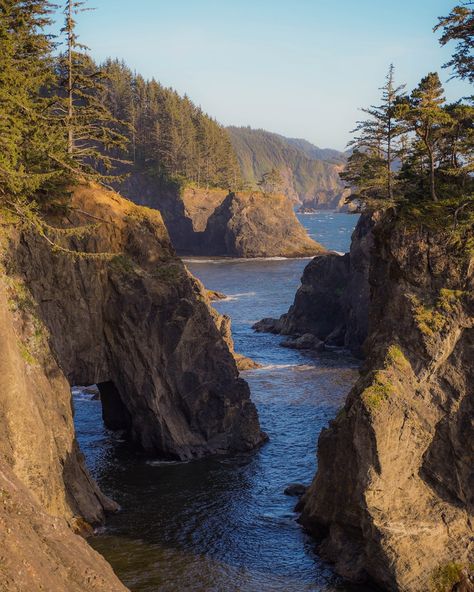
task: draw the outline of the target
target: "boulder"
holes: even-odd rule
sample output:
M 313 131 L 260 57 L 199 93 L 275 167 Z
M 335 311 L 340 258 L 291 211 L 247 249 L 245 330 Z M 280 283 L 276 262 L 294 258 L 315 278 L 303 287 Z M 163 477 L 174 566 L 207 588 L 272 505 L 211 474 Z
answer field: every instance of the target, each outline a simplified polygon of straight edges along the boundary
M 286 340 L 281 343 L 281 346 L 293 349 L 298 349 L 303 350 L 308 349 L 316 351 L 320 351 L 324 350 L 324 343 L 320 340 L 314 335 L 310 333 L 306 333 L 299 337 Z

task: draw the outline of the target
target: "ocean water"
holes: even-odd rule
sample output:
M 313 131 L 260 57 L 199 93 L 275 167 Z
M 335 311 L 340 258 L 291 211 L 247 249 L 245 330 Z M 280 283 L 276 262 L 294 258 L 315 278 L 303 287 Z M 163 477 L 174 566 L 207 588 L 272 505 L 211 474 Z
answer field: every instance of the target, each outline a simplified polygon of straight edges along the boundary
M 331 211 L 322 211 L 318 212 L 305 214 L 297 213 L 297 217 L 303 226 L 307 229 L 308 233 L 311 237 L 325 246 L 329 249 L 342 253 L 349 250 L 351 235 L 359 216 L 358 214 L 339 213 L 335 213 Z
M 339 580 L 317 554 L 315 543 L 297 523 L 294 511 L 295 499 L 284 495 L 285 486 L 293 482 L 309 484 L 316 469 L 316 443 L 319 432 L 337 412 L 357 374 L 357 362 L 344 351 L 316 353 L 295 351 L 280 347 L 280 336 L 253 333 L 251 325 L 265 316 L 277 316 L 287 310 L 292 301 L 307 260 L 269 260 L 187 259 L 186 266 L 210 288 L 226 293 L 227 299 L 214 304 L 220 311 L 231 316 L 236 349 L 261 363 L 263 368 L 243 373 L 250 386 L 263 428 L 269 435 L 270 441 L 254 453 L 183 463 L 163 462 L 159 459 L 144 459 L 130 452 L 120 437 L 103 428 L 99 402 L 79 390 L 74 393 L 77 435 L 88 465 L 104 491 L 122 505 L 122 512 L 110 518 L 106 526 L 90 543 L 107 558 L 126 585 L 134 592 L 267 592 L 327 592 L 359 590 Z M 323 212 L 299 217 L 314 237 L 332 250 L 347 251 L 356 216 Z

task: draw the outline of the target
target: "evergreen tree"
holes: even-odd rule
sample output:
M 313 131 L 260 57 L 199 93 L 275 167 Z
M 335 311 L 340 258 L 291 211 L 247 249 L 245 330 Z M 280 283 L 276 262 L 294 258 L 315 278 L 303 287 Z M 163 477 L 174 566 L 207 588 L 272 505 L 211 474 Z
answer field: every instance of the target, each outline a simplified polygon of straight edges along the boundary
M 443 29 L 443 33 L 440 39 L 440 44 L 445 45 L 451 41 L 458 41 L 456 49 L 451 59 L 444 67 L 452 67 L 455 72 L 455 76 L 461 79 L 466 80 L 473 84 L 474 79 L 474 1 L 468 1 L 456 6 L 447 17 L 439 17 L 438 23 L 433 30 Z
M 357 175 L 356 166 L 361 165 L 365 170 L 368 166 L 372 172 L 378 171 L 373 180 L 378 179 L 380 183 L 380 197 L 385 193 L 389 200 L 393 200 L 393 166 L 397 155 L 396 138 L 404 131 L 396 120 L 395 113 L 397 103 L 400 99 L 404 86 L 396 86 L 394 80 L 394 67 L 391 63 L 386 78 L 386 82 L 382 88 L 381 104 L 362 109 L 363 112 L 369 115 L 369 119 L 359 122 L 353 132 L 358 134 L 349 145 L 354 146 L 357 151 L 350 166 L 342 178 L 350 182 L 353 172 Z M 360 176 L 365 178 L 365 173 L 360 170 Z M 366 157 L 361 157 L 361 152 L 365 153 Z M 368 162 L 369 157 L 373 162 Z
M 62 140 L 62 132 L 53 112 L 54 101 L 42 95 L 41 89 L 51 85 L 54 80 L 51 57 L 52 38 L 43 31 L 51 22 L 52 5 L 47 0 L 1 0 L 0 5 L 0 196 L 6 199 L 18 198 L 30 199 L 52 191 L 56 183 L 64 179 L 64 168 L 58 164 L 65 147 Z
M 226 130 L 209 117 L 186 96 L 181 97 L 173 90 L 162 86 L 155 80 L 146 81 L 139 75 L 133 74 L 127 66 L 115 60 L 106 62 L 102 68 L 106 77 L 106 90 L 103 100 L 104 104 L 109 105 L 115 118 L 123 120 L 129 124 L 127 135 L 130 141 L 131 151 L 123 155 L 133 161 L 136 168 L 149 171 L 169 179 L 194 182 L 199 186 L 222 186 L 228 188 L 236 188 L 240 183 L 240 173 L 237 159 Z
M 446 106 L 445 110 L 449 118 L 449 124 L 447 125 L 440 142 L 440 149 L 442 153 L 442 158 L 441 167 L 445 173 L 458 179 L 461 185 L 464 186 L 467 179 L 474 171 L 474 107 L 469 104 L 463 104 L 458 102 Z
M 385 190 L 386 186 L 386 163 L 379 153 L 371 149 L 362 151 L 356 147 L 349 158 L 344 171 L 340 173 L 340 176 L 352 190 L 351 194 L 348 198 L 351 202 L 356 200 L 365 204 L 372 204 L 373 201 L 380 201 L 386 194 Z
M 257 183 L 264 195 L 280 192 L 282 187 L 283 182 L 282 177 L 280 171 L 275 168 L 272 168 L 271 171 L 264 173 L 261 179 Z
M 445 102 L 444 91 L 437 73 L 430 73 L 422 79 L 417 88 L 413 90 L 409 98 L 399 101 L 397 108 L 397 116 L 406 123 L 408 129 L 413 132 L 420 141 L 423 150 L 428 157 L 430 194 L 433 201 L 437 201 L 436 186 L 436 169 L 440 156 L 439 148 L 445 131 L 451 120 L 449 114 L 443 107 Z
M 65 16 L 65 24 L 62 31 L 66 39 L 66 51 L 59 60 L 59 71 L 64 99 L 61 112 L 63 116 L 67 133 L 67 151 L 77 170 L 93 178 L 107 178 L 107 172 L 111 171 L 117 161 L 117 153 L 124 148 L 127 142 L 121 122 L 112 116 L 109 109 L 101 99 L 105 93 L 105 79 L 103 73 L 84 51 L 88 49 L 79 42 L 76 30 L 76 18 L 78 14 L 87 10 L 84 0 L 66 0 L 64 12 Z

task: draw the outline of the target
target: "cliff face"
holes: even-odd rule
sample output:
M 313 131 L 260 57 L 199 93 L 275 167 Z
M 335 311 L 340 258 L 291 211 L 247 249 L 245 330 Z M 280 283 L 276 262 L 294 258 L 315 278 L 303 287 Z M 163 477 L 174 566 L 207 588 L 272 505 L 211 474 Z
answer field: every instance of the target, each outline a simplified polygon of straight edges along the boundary
M 263 130 L 255 130 L 248 127 L 228 127 L 228 132 L 239 162 L 243 179 L 255 189 L 262 175 L 275 168 L 280 172 L 282 179 L 281 191 L 295 204 L 300 205 L 303 210 L 322 209 L 347 209 L 345 199 L 349 193 L 339 176 L 346 159 L 344 154 L 335 150 L 321 149 L 304 140 L 289 138 Z
M 40 314 L 51 335 L 52 347 L 70 384 L 79 385 L 97 383 L 102 393 L 104 421 L 110 428 L 125 429 L 131 439 L 148 453 L 185 459 L 212 453 L 253 448 L 261 439 L 255 407 L 250 401 L 248 385 L 239 378 L 235 363 L 210 314 L 206 300 L 170 246 L 168 236 L 159 212 L 141 209 L 112 192 L 104 192 L 92 187 L 81 187 L 75 191 L 70 219 L 76 226 L 88 219 L 98 224 L 98 229 L 71 240 L 83 251 L 110 254 L 107 258 L 73 258 L 54 254 L 40 243 L 41 238 L 25 235 L 15 244 L 16 264 L 39 307 Z
M 105 510 L 116 510 L 117 506 L 100 493 L 85 469 L 74 435 L 70 387 L 47 343 L 47 333 L 37 313 L 37 306 L 20 279 L 2 275 L 0 282 L 0 341 L 2 345 L 0 353 L 0 388 L 2 395 L 0 402 L 0 454 L 2 459 L 32 492 L 45 510 L 56 516 L 64 516 L 71 520 L 76 516 L 81 516 L 91 523 L 101 522 Z
M 104 521 L 104 513 L 118 510 L 117 505 L 102 494 L 89 475 L 75 440 L 70 386 L 97 383 L 101 392 L 104 422 L 109 428 L 123 430 L 127 437 L 148 454 L 184 459 L 254 448 L 264 440 L 246 382 L 240 379 L 232 353 L 228 322 L 211 310 L 202 286 L 189 273 L 174 253 L 159 212 L 138 207 L 114 193 L 93 185 L 76 187 L 68 214 L 51 217 L 50 224 L 63 230 L 47 232 L 61 248 L 51 248 L 44 238 L 26 228 L 14 227 L 2 211 L 0 221 L 1 256 L 0 291 L 0 545 L 7 557 L 0 570 L 1 590 L 76 590 L 125 591 L 106 562 L 72 531 L 90 532 L 90 525 Z M 87 252 L 90 256 L 75 256 L 60 249 Z
M 362 346 L 367 335 L 369 290 L 368 276 L 370 256 L 373 245 L 372 229 L 375 222 L 374 216 L 362 215 L 353 233 L 350 253 L 343 255 L 332 253 L 324 253 L 314 258 L 304 270 L 300 287 L 296 293 L 294 302 L 289 311 L 278 319 L 265 319 L 254 326 L 256 330 L 273 332 L 298 338 L 310 334 L 317 338 L 315 342 L 321 341 L 328 345 L 346 347 L 357 356 L 362 356 Z
M 0 459 L 0 543 L 1 553 L 0 590 L 7 592 L 17 592 L 47 590 L 49 592 L 126 592 L 127 590 L 120 582 L 107 562 L 87 544 L 82 537 L 74 533 L 63 518 L 52 516 L 45 511 L 44 507 L 4 461 Z
M 0 589 L 10 592 L 45 589 L 52 592 L 94 590 L 98 592 L 119 592 L 125 590 L 106 561 L 89 547 L 82 537 L 73 532 L 91 533 L 88 524 L 102 522 L 105 512 L 117 511 L 118 506 L 102 494 L 87 472 L 75 439 L 70 387 L 49 347 L 47 330 L 38 316 L 36 305 L 21 279 L 0 273 L 0 546 L 1 552 Z
M 299 222 L 288 199 L 282 195 L 265 196 L 257 192 L 240 192 L 236 194 L 220 189 L 199 189 L 191 187 L 183 189 L 164 183 L 149 175 L 143 173 L 132 175 L 118 185 L 121 193 L 138 204 L 158 209 L 162 215 L 174 247 L 182 255 L 249 257 L 266 257 L 277 256 L 290 257 L 314 255 L 325 250 L 310 238 Z
M 474 262 L 464 242 L 455 244 L 444 231 L 404 225 L 385 219 L 374 232 L 375 242 L 370 264 L 370 286 L 368 356 L 361 377 L 349 395 L 344 408 L 320 437 L 318 445 L 318 472 L 301 505 L 303 524 L 321 539 L 320 553 L 334 563 L 338 572 L 353 580 L 371 580 L 390 591 L 412 592 L 470 590 L 467 573 L 474 560 L 473 504 L 474 412 Z
M 236 194 L 230 193 L 208 220 L 206 230 L 206 253 L 213 255 L 229 255 L 235 257 L 268 257 L 279 256 L 292 257 L 309 256 L 326 251 L 323 247 L 311 239 L 304 228 L 300 225 L 287 198 L 282 195 L 265 195 L 253 193 L 242 193 Z

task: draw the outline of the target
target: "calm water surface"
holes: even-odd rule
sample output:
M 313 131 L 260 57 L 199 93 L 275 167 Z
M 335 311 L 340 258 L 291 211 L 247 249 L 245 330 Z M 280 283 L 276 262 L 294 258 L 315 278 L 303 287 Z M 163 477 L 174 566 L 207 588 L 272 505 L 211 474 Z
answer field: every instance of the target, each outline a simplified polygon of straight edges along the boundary
M 101 422 L 100 404 L 78 390 L 74 395 L 78 437 L 90 468 L 103 489 L 123 506 L 123 511 L 109 520 L 106 529 L 90 542 L 104 555 L 127 586 L 134 592 L 194 591 L 199 592 L 254 592 L 347 591 L 355 589 L 339 581 L 314 552 L 314 544 L 297 523 L 293 508 L 296 500 L 283 495 L 283 489 L 291 482 L 309 483 L 315 471 L 315 448 L 318 433 L 336 413 L 356 375 L 356 362 L 344 352 L 304 353 L 279 347 L 280 337 L 253 333 L 251 325 L 264 316 L 276 316 L 288 310 L 307 260 L 261 260 L 257 261 L 192 259 L 185 264 L 210 288 L 225 292 L 229 297 L 215 306 L 232 317 L 234 336 L 237 350 L 257 360 L 264 368 L 245 373 L 264 429 L 270 436 L 270 442 L 255 453 L 186 463 L 164 463 L 157 460 L 144 460 L 130 453 L 118 436 L 104 429 Z M 347 250 L 356 217 L 351 215 L 321 213 L 299 216 L 314 238 L 338 252 Z

